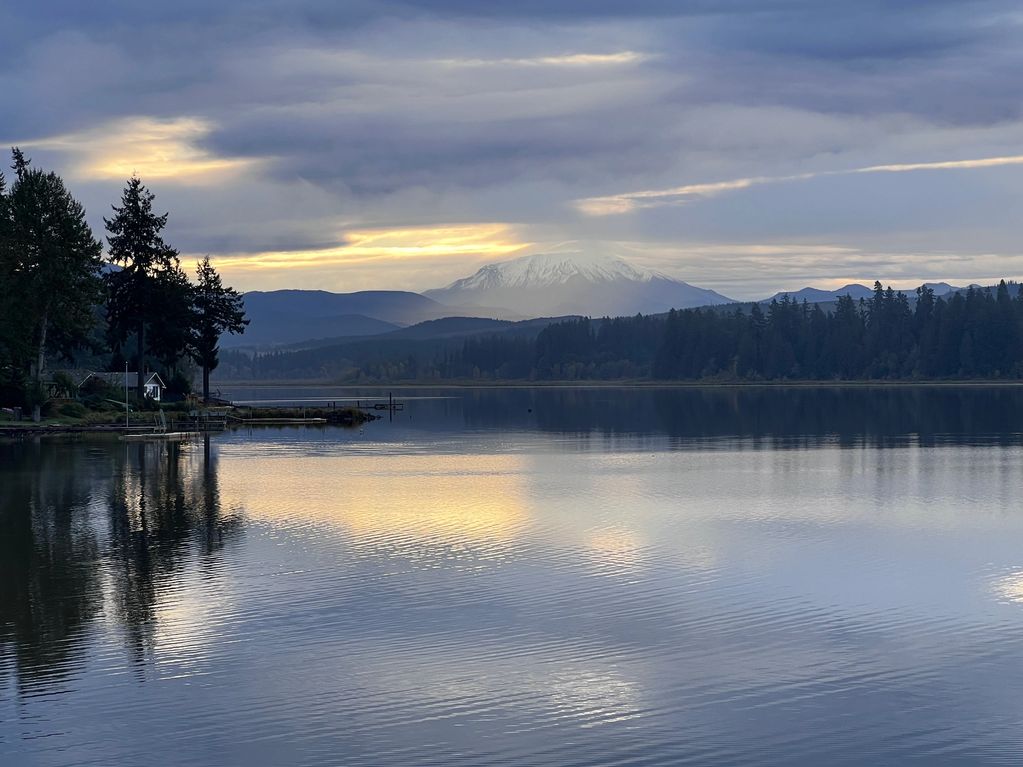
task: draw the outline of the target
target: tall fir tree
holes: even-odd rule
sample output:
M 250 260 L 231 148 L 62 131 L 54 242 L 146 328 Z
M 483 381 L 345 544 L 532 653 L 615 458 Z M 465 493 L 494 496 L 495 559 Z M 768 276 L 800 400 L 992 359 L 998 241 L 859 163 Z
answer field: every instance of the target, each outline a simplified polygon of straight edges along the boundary
M 5 174 L 0 171 L 0 397 L 12 391 L 20 377 L 17 371 L 15 349 L 16 342 L 14 301 L 15 297 L 13 282 L 14 252 L 11 242 L 11 223 L 9 215 L 9 199 Z
M 27 357 L 21 355 L 20 366 L 28 368 L 31 384 L 30 395 L 34 420 L 39 421 L 47 354 L 69 356 L 75 347 L 85 342 L 94 323 L 94 308 L 103 297 L 100 277 L 102 245 L 94 237 L 86 220 L 83 206 L 71 196 L 60 176 L 34 167 L 19 149 L 13 149 L 15 179 L 2 204 L 4 223 L 0 233 L 4 278 L 10 304 L 4 324 L 5 332 L 18 334 L 17 343 L 23 351 L 27 345 L 31 352 Z
M 219 340 L 224 333 L 242 334 L 250 321 L 245 318 L 243 297 L 233 289 L 223 285 L 221 278 L 207 256 L 196 265 L 197 283 L 193 291 L 194 328 L 190 350 L 193 359 L 202 369 L 203 400 L 209 401 L 209 374 L 219 365 Z
M 155 316 L 159 317 L 159 321 L 152 323 L 147 332 L 147 342 L 149 353 L 160 365 L 163 371 L 171 375 L 175 374 L 182 359 L 188 357 L 191 338 L 194 331 L 195 317 L 193 304 L 194 288 L 185 272 L 178 264 L 161 274 L 156 282 L 151 307 Z
M 180 269 L 177 251 L 163 240 L 162 233 L 169 215 L 153 213 L 154 194 L 149 191 L 138 177 L 131 177 L 123 191 L 120 206 L 113 206 L 114 216 L 104 221 L 108 234 L 109 257 L 112 264 L 121 268 L 107 274 L 108 296 L 107 317 L 112 340 L 121 346 L 132 333 L 136 336 L 137 395 L 141 401 L 144 394 L 144 374 L 147 370 L 146 355 L 153 343 L 147 337 L 156 323 L 166 322 L 161 312 L 167 304 L 166 298 L 180 282 Z M 165 319 L 167 324 L 175 323 L 175 317 Z M 161 356 L 168 356 L 167 349 L 161 348 Z

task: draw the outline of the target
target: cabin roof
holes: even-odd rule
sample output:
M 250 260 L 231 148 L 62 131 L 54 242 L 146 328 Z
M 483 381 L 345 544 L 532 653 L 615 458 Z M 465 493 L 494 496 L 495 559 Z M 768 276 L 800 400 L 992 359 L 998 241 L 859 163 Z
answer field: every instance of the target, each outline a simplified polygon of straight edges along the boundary
M 129 371 L 126 373 L 121 370 L 116 372 L 93 372 L 90 377 L 95 377 L 109 384 L 124 387 L 126 379 L 129 386 L 135 385 L 137 381 L 138 371 Z M 143 374 L 144 381 L 144 385 L 149 385 L 155 383 L 162 388 L 167 388 L 158 374 L 154 372 Z
M 48 371 L 47 375 L 50 381 L 55 379 L 57 375 L 62 374 L 68 377 L 75 386 L 81 386 L 89 377 L 93 375 L 93 371 L 87 369 L 75 368 L 69 369 L 56 369 Z

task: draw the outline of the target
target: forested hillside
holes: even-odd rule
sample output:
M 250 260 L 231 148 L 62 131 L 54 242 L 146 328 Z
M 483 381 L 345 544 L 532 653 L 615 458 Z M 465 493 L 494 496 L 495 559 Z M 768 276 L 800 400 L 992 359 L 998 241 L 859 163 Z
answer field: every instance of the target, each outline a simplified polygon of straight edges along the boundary
M 303 351 L 250 357 L 225 353 L 220 376 L 226 379 L 311 379 L 341 381 L 542 380 L 718 380 L 729 381 L 1023 378 L 1023 296 L 1018 285 L 1003 282 L 993 289 L 974 288 L 940 298 L 928 287 L 917 289 L 915 300 L 877 283 L 870 299 L 840 298 L 833 310 L 784 298 L 761 307 L 674 310 L 665 315 L 594 320 L 576 319 L 550 324 L 532 335 L 486 335 L 469 338 L 366 342 Z

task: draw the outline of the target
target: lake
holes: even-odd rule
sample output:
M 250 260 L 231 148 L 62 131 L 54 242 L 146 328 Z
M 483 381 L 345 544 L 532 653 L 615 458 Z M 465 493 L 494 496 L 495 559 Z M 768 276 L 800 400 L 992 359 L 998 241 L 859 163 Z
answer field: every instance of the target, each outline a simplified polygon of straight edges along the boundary
M 125 765 L 763 765 L 1020 764 L 1023 749 L 1023 389 L 1008 387 L 768 388 L 391 389 L 406 409 L 360 428 L 260 428 L 181 443 L 130 443 L 98 438 L 0 443 L 0 764 L 16 766 Z M 383 401 L 388 390 L 261 388 L 223 392 L 235 400 L 314 404 Z

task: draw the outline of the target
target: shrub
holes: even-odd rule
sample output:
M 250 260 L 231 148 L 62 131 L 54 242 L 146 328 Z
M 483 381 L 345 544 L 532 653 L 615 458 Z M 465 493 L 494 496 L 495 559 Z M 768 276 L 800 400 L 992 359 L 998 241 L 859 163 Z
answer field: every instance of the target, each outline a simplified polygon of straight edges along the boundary
M 80 403 L 76 402 L 69 402 L 61 405 L 57 408 L 57 412 L 60 416 L 70 418 L 80 419 L 85 417 L 87 413 L 87 409 Z

